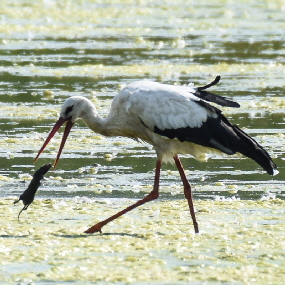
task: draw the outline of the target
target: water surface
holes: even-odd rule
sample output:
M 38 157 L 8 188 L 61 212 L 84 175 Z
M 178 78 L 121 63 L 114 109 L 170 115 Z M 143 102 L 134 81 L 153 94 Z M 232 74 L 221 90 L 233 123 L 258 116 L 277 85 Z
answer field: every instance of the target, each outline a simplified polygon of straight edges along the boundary
M 208 203 L 210 208 L 215 201 L 244 201 L 240 211 L 246 211 L 252 200 L 255 204 L 265 200 L 284 201 L 284 106 L 284 77 L 285 45 L 283 40 L 285 27 L 283 1 L 250 1 L 235 4 L 231 1 L 202 1 L 197 2 L 173 1 L 88 1 L 1 1 L 0 38 L 1 79 L 0 84 L 0 157 L 0 196 L 4 205 L 13 210 L 4 212 L 9 218 L 1 238 L 5 246 L 9 235 L 17 242 L 17 235 L 13 230 L 17 225 L 17 208 L 12 207 L 10 202 L 26 188 L 35 170 L 46 163 L 54 161 L 62 134 L 58 134 L 34 166 L 33 159 L 57 118 L 60 107 L 66 98 L 75 95 L 86 96 L 94 102 L 101 116 L 106 116 L 111 100 L 125 84 L 138 80 L 147 79 L 172 84 L 187 84 L 192 81 L 196 86 L 203 86 L 220 74 L 223 80 L 211 90 L 217 94 L 231 98 L 240 103 L 241 109 L 223 108 L 224 114 L 235 124 L 242 128 L 264 146 L 278 166 L 280 174 L 270 178 L 254 161 L 236 156 L 213 156 L 205 163 L 196 161 L 192 158 L 182 158 L 188 177 L 192 183 L 198 212 L 202 203 Z M 79 197 L 99 201 L 114 199 L 123 207 L 126 197 L 132 201 L 142 197 L 152 189 L 155 154 L 151 148 L 126 138 L 105 138 L 88 130 L 82 122 L 78 122 L 72 131 L 56 170 L 48 173 L 36 199 L 42 202 L 50 198 L 72 204 Z M 183 196 L 179 176 L 173 165 L 167 165 L 162 168 L 161 199 L 154 203 L 182 202 Z M 16 274 L 24 283 L 24 275 L 15 273 L 20 266 L 12 261 L 3 269 L 14 281 Z M 258 213 L 265 219 L 270 219 L 274 225 L 276 218 L 285 214 L 282 205 L 273 219 L 268 216 L 267 208 L 260 207 Z M 284 251 L 277 249 L 270 266 L 284 265 Z M 28 276 L 35 282 L 70 281 L 39 275 Z M 170 262 L 181 271 L 184 266 L 173 257 Z M 134 278 L 130 283 L 143 284 L 151 280 Z M 163 278 L 157 276 L 152 280 L 158 284 L 166 284 Z M 193 232 L 189 216 L 188 224 L 179 227 Z M 126 284 L 126 280 L 110 279 L 113 284 Z M 218 284 L 219 280 L 208 276 L 208 284 Z M 211 215 L 200 216 L 198 221 L 214 219 Z M 81 279 L 73 284 L 87 284 L 91 279 Z M 169 212 L 168 219 L 173 222 L 173 216 L 179 209 Z M 197 267 L 203 272 L 203 262 L 195 260 Z M 217 204 L 219 215 L 229 215 Z M 214 229 L 204 224 L 204 230 L 207 234 Z M 222 227 L 227 227 L 230 217 L 224 219 Z M 197 277 L 191 281 L 200 284 L 204 281 Z M 94 209 L 94 215 L 99 215 L 103 208 Z M 89 221 L 80 220 L 80 226 L 87 226 Z M 123 222 L 119 230 L 129 232 Z M 244 261 L 255 257 L 243 254 Z M 213 231 L 219 236 L 219 223 Z M 40 272 L 46 269 L 47 264 L 43 262 Z M 28 219 L 31 209 L 23 214 Z M 170 280 L 179 280 L 180 273 Z M 134 228 L 134 235 L 139 235 L 139 230 Z M 246 277 L 235 284 L 248 281 Z M 267 231 L 261 226 L 258 231 Z M 28 238 L 30 233 L 23 229 Z M 23 246 L 19 242 L 15 248 Z M 106 207 L 114 208 L 112 203 Z M 182 278 L 180 282 L 189 282 Z M 222 282 L 234 282 L 226 279 Z M 70 223 L 71 228 L 77 225 Z M 33 250 L 33 244 L 28 247 Z M 258 255 L 256 261 L 258 267 Z

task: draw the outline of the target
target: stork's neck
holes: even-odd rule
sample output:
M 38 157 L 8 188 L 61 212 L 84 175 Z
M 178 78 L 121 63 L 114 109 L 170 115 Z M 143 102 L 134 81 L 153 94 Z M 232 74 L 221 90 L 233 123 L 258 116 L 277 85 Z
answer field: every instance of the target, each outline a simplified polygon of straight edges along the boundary
M 112 125 L 111 126 L 108 122 L 108 118 L 102 118 L 99 116 L 95 107 L 89 105 L 89 110 L 87 110 L 81 116 L 87 126 L 92 130 L 97 133 L 99 133 L 105 136 L 112 136 L 116 135 L 115 130 L 113 130 Z

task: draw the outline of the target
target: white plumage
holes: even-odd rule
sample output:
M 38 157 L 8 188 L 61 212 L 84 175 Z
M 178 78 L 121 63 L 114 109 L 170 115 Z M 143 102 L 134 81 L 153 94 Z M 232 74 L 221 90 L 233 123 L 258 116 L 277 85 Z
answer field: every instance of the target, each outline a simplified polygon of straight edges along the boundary
M 136 113 L 150 129 L 153 129 L 155 125 L 163 130 L 165 129 L 189 127 L 200 127 L 203 121 L 204 123 L 210 114 L 209 111 L 195 103 L 201 100 L 193 95 L 196 91 L 192 88 L 188 88 L 157 83 L 158 82 L 145 81 L 141 81 L 130 84 L 126 87 L 118 94 L 113 102 L 112 106 L 120 105 L 123 106 L 124 98 L 127 105 L 127 113 Z
M 95 225 L 85 232 L 90 233 L 100 231 L 104 225 L 132 209 L 158 197 L 159 193 L 159 180 L 162 161 L 174 161 L 179 171 L 184 187 L 184 194 L 187 199 L 196 234 L 199 231 L 195 216 L 190 185 L 186 177 L 181 163 L 177 154 L 190 154 L 198 158 L 203 157 L 207 152 L 216 151 L 232 154 L 239 152 L 253 159 L 265 169 L 269 174 L 273 175 L 277 173 L 276 166 L 266 151 L 254 140 L 237 127 L 233 125 L 222 115 L 221 111 L 207 102 L 214 102 L 222 106 L 239 107 L 237 103 L 204 90 L 215 84 L 220 80 L 219 75 L 214 81 L 205 86 L 196 88 L 188 86 L 173 86 L 150 81 L 140 81 L 132 83 L 123 88 L 113 99 L 109 115 L 105 118 L 100 118 L 94 105 L 86 98 L 79 96 L 68 98 L 63 105 L 60 113 L 60 117 L 37 155 L 36 160 L 62 124 L 66 122 L 66 126 L 61 145 L 55 163 L 55 168 L 70 130 L 77 119 L 83 119 L 87 126 L 95 132 L 108 136 L 122 136 L 145 141 L 152 145 L 156 151 L 157 155 L 156 173 L 153 191 L 143 199 L 106 220 Z

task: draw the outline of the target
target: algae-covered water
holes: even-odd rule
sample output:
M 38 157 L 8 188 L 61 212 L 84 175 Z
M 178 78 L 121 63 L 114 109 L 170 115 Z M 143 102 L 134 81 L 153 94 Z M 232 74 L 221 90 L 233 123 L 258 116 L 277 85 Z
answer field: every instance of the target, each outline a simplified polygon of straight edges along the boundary
M 0 4 L 0 159 L 0 214 L 2 226 L 0 232 L 0 284 L 234 284 L 284 284 L 285 277 L 284 226 L 284 211 L 285 192 L 284 181 L 285 109 L 284 90 L 285 82 L 284 1 L 183 1 L 90 1 L 71 0 L 15 1 L 3 0 Z M 177 171 L 173 165 L 163 165 L 160 199 L 133 211 L 103 228 L 103 234 L 88 235 L 83 233 L 88 227 L 140 199 L 152 190 L 156 154 L 149 146 L 124 138 L 106 138 L 92 132 L 80 121 L 72 130 L 56 170 L 47 173 L 33 204 L 17 218 L 22 205 L 13 203 L 28 185 L 36 169 L 45 164 L 54 162 L 62 134 L 57 134 L 34 166 L 33 160 L 58 116 L 60 106 L 68 96 L 83 95 L 92 100 L 101 116 L 105 116 L 113 97 L 126 84 L 143 78 L 171 84 L 187 84 L 192 81 L 196 86 L 202 86 L 214 79 L 220 73 L 222 81 L 210 91 L 231 98 L 240 103 L 240 109 L 223 108 L 224 114 L 264 146 L 278 166 L 279 175 L 270 177 L 252 160 L 237 156 L 210 156 L 207 162 L 199 162 L 187 157 L 181 158 L 193 187 L 194 203 L 201 234 L 195 235 Z
M 3 272 L 1 284 L 28 284 L 231 284 L 284 284 L 285 266 L 284 213 L 285 201 L 280 199 L 256 201 L 206 201 L 196 200 L 197 214 L 202 233 L 196 236 L 190 223 L 187 203 L 183 200 L 177 199 L 152 203 L 125 216 L 106 227 L 102 234 L 88 235 L 82 233 L 90 223 L 109 216 L 122 207 L 129 205 L 134 201 L 105 199 L 93 200 L 79 197 L 75 199 L 56 199 L 38 200 L 20 218 L 20 224 L 15 220 L 19 210 L 11 207 L 13 199 L 1 200 L 1 214 L 6 212 L 0 233 L 1 243 L 0 248 L 3 259 L 1 267 Z

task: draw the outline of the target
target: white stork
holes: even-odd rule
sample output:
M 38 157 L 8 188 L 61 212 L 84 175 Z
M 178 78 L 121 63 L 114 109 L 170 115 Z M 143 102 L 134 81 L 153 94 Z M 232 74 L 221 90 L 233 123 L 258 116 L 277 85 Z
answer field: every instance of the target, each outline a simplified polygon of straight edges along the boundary
M 56 166 L 68 135 L 73 125 L 77 119 L 81 118 L 90 129 L 105 136 L 122 136 L 147 142 L 153 146 L 157 154 L 157 158 L 153 190 L 147 196 L 130 206 L 107 219 L 98 223 L 87 230 L 86 233 L 100 232 L 103 226 L 131 210 L 145 203 L 158 198 L 159 194 L 159 188 L 160 170 L 163 162 L 174 161 L 179 171 L 184 188 L 184 193 L 189 205 L 190 213 L 193 221 L 195 233 L 199 232 L 192 200 L 191 187 L 186 177 L 178 154 L 190 154 L 197 158 L 206 153 L 215 151 L 232 155 L 238 152 L 256 161 L 268 174 L 273 175 L 277 174 L 276 166 L 266 151 L 252 138 L 236 126 L 231 124 L 223 115 L 221 111 L 207 102 L 213 102 L 222 106 L 239 107 L 238 103 L 232 101 L 204 90 L 215 84 L 221 79 L 218 75 L 215 80 L 206 86 L 196 88 L 188 86 L 175 86 L 149 81 L 140 81 L 132 83 L 123 88 L 113 99 L 109 115 L 105 118 L 100 118 L 94 105 L 85 97 L 77 96 L 68 98 L 63 105 L 58 119 L 39 152 L 35 160 L 37 159 L 59 128 L 66 122 L 66 125 L 62 140 L 54 166 Z

